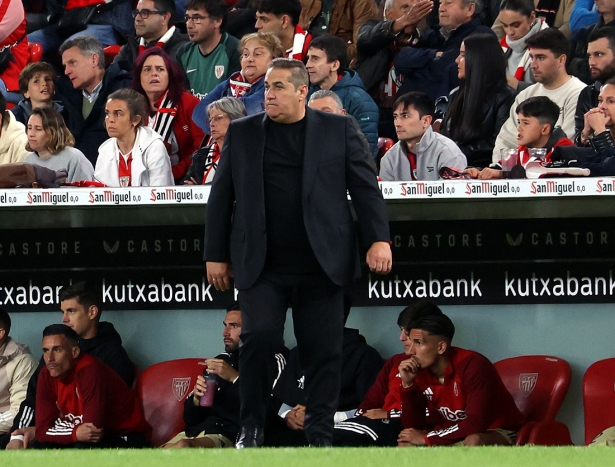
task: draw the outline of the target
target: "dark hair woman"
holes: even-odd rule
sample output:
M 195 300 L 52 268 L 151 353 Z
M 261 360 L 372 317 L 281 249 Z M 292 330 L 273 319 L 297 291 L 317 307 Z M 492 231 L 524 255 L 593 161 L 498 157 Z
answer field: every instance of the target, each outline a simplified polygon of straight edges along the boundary
M 148 103 L 148 118 L 145 124 L 161 135 L 170 158 L 175 180 L 181 180 L 185 175 L 191 162 L 190 157 L 199 147 L 204 135 L 203 131 L 192 121 L 192 114 L 199 100 L 184 89 L 185 76 L 182 70 L 161 47 L 151 47 L 138 55 L 133 72 L 133 82 L 132 87 L 146 98 Z
M 441 133 L 455 141 L 466 157 L 469 166 L 484 167 L 491 163 L 495 140 L 502 126 L 508 117 L 511 105 L 513 104 L 515 93 L 513 89 L 507 85 L 506 74 L 506 63 L 503 52 L 495 36 L 490 34 L 477 34 L 466 37 L 460 48 L 460 54 L 457 59 L 458 75 L 461 81 L 460 87 L 452 91 L 449 97 L 449 104 L 441 126 Z

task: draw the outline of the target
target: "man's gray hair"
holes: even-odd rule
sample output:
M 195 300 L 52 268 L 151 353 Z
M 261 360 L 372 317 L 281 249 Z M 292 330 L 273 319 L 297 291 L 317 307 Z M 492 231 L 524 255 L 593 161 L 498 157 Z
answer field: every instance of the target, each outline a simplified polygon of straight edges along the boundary
M 339 96 L 334 92 L 330 90 L 318 90 L 312 94 L 309 100 L 308 105 L 314 101 L 328 97 L 332 98 L 338 107 L 340 111 L 344 109 L 343 104 Z
M 475 15 L 480 13 L 482 10 L 482 5 L 483 7 L 481 0 L 462 0 L 462 7 L 468 7 L 468 5 L 473 3 L 475 6 Z
M 394 3 L 395 0 L 386 0 L 384 5 L 384 9 L 385 11 L 389 11 L 393 9 Z
M 84 35 L 86 36 L 79 36 L 65 41 L 60 47 L 59 51 L 61 55 L 67 50 L 76 46 L 85 57 L 89 57 L 95 54 L 98 56 L 98 67 L 101 69 L 105 69 L 105 65 L 104 50 L 102 45 L 96 37 Z
M 217 109 L 221 111 L 226 113 L 229 117 L 231 121 L 248 115 L 245 106 L 242 101 L 236 98 L 232 97 L 224 97 L 211 103 L 207 107 L 207 115 L 209 115 L 213 109 Z

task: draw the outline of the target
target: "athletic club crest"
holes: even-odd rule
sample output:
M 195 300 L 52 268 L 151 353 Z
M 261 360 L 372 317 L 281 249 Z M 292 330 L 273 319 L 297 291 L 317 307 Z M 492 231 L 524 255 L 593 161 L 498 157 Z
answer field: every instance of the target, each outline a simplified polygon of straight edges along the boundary
M 172 387 L 173 393 L 178 401 L 182 401 L 185 397 L 188 391 L 190 385 L 191 377 L 185 378 L 173 378 Z
M 535 388 L 538 377 L 538 373 L 522 373 L 519 377 L 519 387 L 524 394 L 525 397 L 528 397 Z
M 219 79 L 224 75 L 225 70 L 225 66 L 223 65 L 216 65 L 214 70 L 215 72 L 215 76 L 218 80 Z

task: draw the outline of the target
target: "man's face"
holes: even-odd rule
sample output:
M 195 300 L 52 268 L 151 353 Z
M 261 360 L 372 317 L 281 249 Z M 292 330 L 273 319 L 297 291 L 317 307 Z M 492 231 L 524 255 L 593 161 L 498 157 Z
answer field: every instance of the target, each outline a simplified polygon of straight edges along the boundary
M 223 324 L 224 324 L 223 336 L 225 348 L 225 352 L 229 353 L 238 351 L 240 341 L 240 337 L 242 326 L 241 311 L 231 311 L 226 314 Z
M 54 378 L 58 378 L 62 379 L 76 364 L 76 360 L 80 353 L 79 347 L 74 345 L 63 335 L 51 335 L 43 338 L 42 345 L 43 356 L 45 364 L 50 374 Z
M 601 14 L 605 13 L 609 13 L 615 11 L 615 0 L 595 0 L 595 2 L 596 10 Z
M 167 14 L 162 14 L 150 13 L 148 17 L 144 19 L 141 15 L 137 15 L 134 20 L 134 24 L 137 36 L 142 37 L 148 42 L 158 39 L 168 31 Z M 137 10 L 142 10 L 157 11 L 153 0 L 140 0 L 137 5 Z
M 554 53 L 547 49 L 534 48 L 529 50 L 531 61 L 530 67 L 534 75 L 536 82 L 538 82 L 548 86 L 556 80 L 559 74 L 559 70 L 562 63 L 565 63 L 565 56 L 555 57 Z
M 437 336 L 432 335 L 425 331 L 417 329 L 412 329 L 409 334 L 410 348 L 408 352 L 409 356 L 414 356 L 420 365 L 421 369 L 428 369 L 434 367 L 437 363 L 441 354 L 444 350 L 441 345 L 442 339 Z
M 589 65 L 592 79 L 603 82 L 607 79 L 615 75 L 615 58 L 612 51 L 609 47 L 609 42 L 607 38 L 602 38 L 590 43 L 589 42 L 587 51 L 589 59 Z
M 48 73 L 43 72 L 39 72 L 32 77 L 28 83 L 28 88 L 24 96 L 32 101 L 37 103 L 42 102 L 51 102 L 54 94 L 55 87 L 52 76 Z
M 65 50 L 62 56 L 62 63 L 65 68 L 64 72 L 70 80 L 75 89 L 86 89 L 96 83 L 100 69 L 98 66 L 99 57 L 95 54 L 88 57 L 84 56 L 76 46 Z
M 186 27 L 189 40 L 198 44 L 207 42 L 213 38 L 217 30 L 219 30 L 222 20 L 220 19 L 214 19 L 210 17 L 206 10 L 202 9 L 186 10 Z
M 319 85 L 333 74 L 337 75 L 337 69 L 339 65 L 338 61 L 328 62 L 326 51 L 315 48 L 309 48 L 308 53 L 308 59 L 306 65 L 307 70 L 309 74 L 310 83 L 312 84 Z
M 392 6 L 390 10 L 385 10 L 385 21 L 394 21 L 401 17 L 409 11 L 411 7 L 417 0 L 394 0 Z
M 439 23 L 441 27 L 447 30 L 452 30 L 457 28 L 463 24 L 470 21 L 472 18 L 475 8 L 473 3 L 469 3 L 465 6 L 463 6 L 463 0 L 444 0 L 440 3 L 439 12 Z
M 296 89 L 290 81 L 291 74 L 291 70 L 283 69 L 271 69 L 270 67 L 265 76 L 265 109 L 268 116 L 273 120 L 280 123 L 291 123 L 300 120 L 304 114 L 305 99 L 308 91 L 307 86 L 303 85 Z
M 279 35 L 283 28 L 283 20 L 285 15 L 280 15 L 279 17 L 272 13 L 265 13 L 258 11 L 256 13 L 256 20 L 255 27 L 258 32 L 269 32 L 274 34 Z
M 411 142 L 419 140 L 425 132 L 429 125 L 428 116 L 421 117 L 416 109 L 411 105 L 405 108 L 401 105 L 397 108 L 396 108 L 393 114 L 395 130 L 399 139 L 406 142 Z
M 77 333 L 79 337 L 87 339 L 94 337 L 96 330 L 96 318 L 98 314 L 98 309 L 94 306 L 92 306 L 87 310 L 78 302 L 76 298 L 71 298 L 61 302 L 61 309 L 63 313 L 62 323 L 72 328 Z
M 604 85 L 601 89 L 598 99 L 599 102 L 598 107 L 609 119 L 606 123 L 606 127 L 609 128 L 613 127 L 615 124 L 615 85 L 608 84 L 610 85 Z
M 342 114 L 346 114 L 346 111 L 342 108 L 339 107 L 339 106 L 333 98 L 329 96 L 324 97 L 310 101 L 308 105 L 311 108 L 322 111 L 327 113 Z
M 536 147 L 536 144 L 542 136 L 549 133 L 549 124 L 541 124 L 537 118 L 532 116 L 526 116 L 522 113 L 518 113 L 518 124 L 517 131 L 518 129 L 517 143 L 519 146 Z

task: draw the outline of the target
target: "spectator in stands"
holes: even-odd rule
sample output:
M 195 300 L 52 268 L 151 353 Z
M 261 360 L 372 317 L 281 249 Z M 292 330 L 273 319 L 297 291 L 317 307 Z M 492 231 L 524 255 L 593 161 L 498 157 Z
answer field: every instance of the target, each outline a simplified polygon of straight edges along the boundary
M 422 23 L 426 23 L 425 19 L 433 8 L 433 2 L 429 0 L 384 0 L 384 20 L 380 21 L 375 19 L 366 21 L 360 28 L 357 41 L 357 62 L 355 69 L 364 83 L 365 89 L 374 99 L 379 109 L 379 125 L 378 132 L 379 136 L 395 139 L 395 134 L 392 116 L 392 106 L 397 97 L 397 92 L 401 84 L 397 77 L 393 61 L 394 56 L 404 47 L 410 45 L 418 39 L 418 26 Z
M 185 20 L 188 35 L 190 42 L 182 46 L 177 53 L 177 57 L 188 77 L 192 94 L 201 100 L 218 85 L 225 81 L 232 75 L 240 70 L 240 56 L 239 41 L 225 31 L 227 12 L 227 7 L 224 0 L 190 0 L 187 5 Z
M 133 3 L 128 1 L 118 1 L 106 2 L 94 0 L 46 0 L 47 9 L 50 20 L 50 24 L 29 34 L 27 39 L 31 42 L 36 42 L 42 45 L 44 56 L 47 61 L 55 62 L 57 50 L 63 42 L 70 41 L 80 36 L 90 36 L 95 38 L 105 47 L 111 45 L 122 43 L 125 37 L 134 34 L 134 28 L 131 13 Z M 59 30 L 57 22 L 67 11 L 95 4 L 99 4 L 97 11 L 89 21 L 85 29 L 70 36 Z
M 491 162 L 493 149 L 497 135 L 508 116 L 515 94 L 513 89 L 507 85 L 506 74 L 506 61 L 495 36 L 488 34 L 474 34 L 467 37 L 461 45 L 459 58 L 457 58 L 458 74 L 461 84 L 459 88 L 452 91 L 448 99 L 449 104 L 441 125 L 441 133 L 454 141 L 465 155 L 469 166 L 478 167 L 487 167 Z
M 611 0 L 600 0 L 595 3 L 596 9 L 600 16 L 597 22 L 576 31 L 570 41 L 570 51 L 571 55 L 568 59 L 568 70 L 570 74 L 575 76 L 588 84 L 592 84 L 592 80 L 589 67 L 587 49 L 589 36 L 592 31 L 603 26 L 615 27 L 615 1 Z
M 25 398 L 29 379 L 36 369 L 37 363 L 27 345 L 18 343 L 10 337 L 11 319 L 8 313 L 0 308 L 0 436 L 10 431 L 13 419 L 18 412 L 20 405 Z
M 497 137 L 493 153 L 492 162 L 497 163 L 500 159 L 500 149 L 505 148 L 515 149 L 518 145 L 517 140 L 516 115 L 515 110 L 519 104 L 531 96 L 547 96 L 561 108 L 560 117 L 557 123 L 569 139 L 574 136 L 574 115 L 579 94 L 585 85 L 575 77 L 570 77 L 566 71 L 566 55 L 569 45 L 568 41 L 560 31 L 554 28 L 549 28 L 536 34 L 526 41 L 530 50 L 531 68 L 537 83 L 520 92 L 516 97 L 509 116 Z
M 64 111 L 63 105 L 58 101 L 53 100 L 55 92 L 55 81 L 57 77 L 51 65 L 45 62 L 35 62 L 27 65 L 22 71 L 19 76 L 19 89 L 24 97 L 17 105 L 11 109 L 17 121 L 21 123 L 26 124 L 33 108 L 40 107 L 53 107 L 61 113 Z M 66 119 L 68 118 L 68 114 L 66 114 Z
M 244 104 L 238 99 L 231 97 L 224 97 L 209 104 L 207 111 L 211 135 L 207 144 L 192 155 L 192 162 L 184 178 L 184 184 L 195 185 L 207 185 L 212 183 L 218 164 L 226 134 L 229 126 L 232 121 L 247 115 Z
M 273 393 L 276 403 L 277 414 L 273 414 L 273 422 L 266 432 L 266 446 L 308 446 L 308 441 L 303 430 L 305 415 L 305 375 L 302 369 L 298 348 L 294 347 L 290 352 L 287 364 L 274 387 Z M 352 329 L 345 326 L 343 330 L 342 365 L 341 369 L 342 381 L 337 410 L 334 419 L 336 423 L 353 417 L 359 404 L 363 401 L 367 392 L 373 384 L 383 364 L 382 358 L 374 348 L 368 345 L 365 339 L 357 329 Z M 345 293 L 344 298 L 344 324 L 349 316 L 351 305 L 350 297 Z
M 434 109 L 431 99 L 425 93 L 412 92 L 399 96 L 395 103 L 393 116 L 396 130 L 399 141 L 382 157 L 380 165 L 380 177 L 382 181 L 438 180 L 440 169 L 447 167 L 463 170 L 467 165 L 466 157 L 453 141 L 446 137 L 433 131 L 431 126 Z
M 214 375 L 218 383 L 212 407 L 205 407 L 200 405 L 200 398 L 204 396 L 209 387 L 204 376 L 198 376 L 193 390 L 186 399 L 184 409 L 184 419 L 187 428 L 162 447 L 169 448 L 185 448 L 189 447 L 212 448 L 235 447 L 235 440 L 239 431 L 239 412 L 240 408 L 239 389 L 239 355 L 240 337 L 242 329 L 242 319 L 240 306 L 238 302 L 234 302 L 228 309 L 223 323 L 224 327 L 222 335 L 224 339 L 225 351 L 214 358 L 206 359 L 206 370 L 210 375 Z M 285 357 L 280 353 L 275 355 L 278 369 L 278 378 L 285 364 Z
M 404 308 L 398 316 L 397 321 L 400 331 L 399 339 L 403 346 L 405 352 L 395 355 L 386 361 L 356 412 L 354 417 L 336 424 L 334 432 L 334 444 L 345 446 L 396 446 L 398 434 L 403 428 L 400 418 L 402 409 L 401 400 L 401 382 L 399 372 L 399 364 L 408 357 L 411 344 L 408 338 L 407 326 L 414 317 L 433 314 L 442 314 L 441 310 L 431 302 L 424 300 L 419 300 Z
M 79 337 L 81 351 L 95 357 L 115 371 L 129 387 L 133 386 L 136 371 L 135 367 L 122 346 L 122 340 L 111 322 L 100 322 L 102 310 L 102 298 L 96 286 L 81 281 L 62 288 L 59 294 L 60 305 L 62 312 L 62 323 L 73 329 Z M 0 441 L 0 448 L 15 449 L 23 449 L 28 447 L 30 442 L 34 440 L 34 420 L 36 401 L 36 396 L 39 373 L 45 364 L 42 357 L 37 369 L 29 380 L 26 399 L 22 402 L 17 415 L 13 421 L 11 431 L 14 436 L 23 436 L 23 439 L 15 438 L 8 443 L 8 438 Z
M 501 6 L 499 19 L 505 33 L 500 43 L 505 52 L 507 61 L 507 68 L 506 72 L 509 86 L 520 91 L 535 83 L 534 77 L 530 68 L 531 60 L 526 40 L 550 26 L 540 18 L 537 18 L 533 0 L 505 0 Z
M 518 145 L 515 165 L 526 165 L 532 156 L 530 150 L 534 148 L 543 148 L 547 150 L 543 160 L 551 163 L 551 154 L 554 148 L 560 146 L 573 146 L 572 142 L 559 127 L 555 126 L 560 114 L 559 106 L 545 96 L 537 96 L 529 98 L 518 105 L 515 111 L 518 116 L 517 139 Z M 470 168 L 464 172 L 471 174 L 472 178 L 487 179 L 505 178 L 502 168 L 502 161 L 497 168 L 487 167 L 481 170 Z
M 95 167 L 95 179 L 110 187 L 147 186 L 174 186 L 171 164 L 166 148 L 161 136 L 151 128 L 145 126 L 148 116 L 146 99 L 139 93 L 132 89 L 121 89 L 109 95 L 105 108 L 105 123 L 109 137 L 100 147 Z
M 7 103 L 3 95 L 0 92 L 0 164 L 3 164 L 23 161 L 29 151 L 26 150 L 27 138 L 24 125 L 16 120 L 12 112 L 6 110 Z
M 206 121 L 206 110 L 209 104 L 226 96 L 238 98 L 244 103 L 248 116 L 264 110 L 264 77 L 269 65 L 273 59 L 283 57 L 284 52 L 278 37 L 271 33 L 263 33 L 259 32 L 242 37 L 239 47 L 241 54 L 241 71 L 234 74 L 227 80 L 220 84 L 198 104 L 192 116 L 194 122 L 207 134 L 211 134 Z
M 30 55 L 28 41 L 25 36 L 26 34 L 26 21 L 24 8 L 22 2 L 17 0 L 3 0 L 0 11 L 0 92 L 11 106 L 19 102 L 21 95 L 16 91 L 19 91 L 18 78 L 21 71 L 30 60 Z
M 569 24 L 570 28 L 573 33 L 582 28 L 588 26 L 595 24 L 599 20 L 600 16 L 596 8 L 594 0 L 576 0 L 569 19 Z
M 104 108 L 109 94 L 118 89 L 130 87 L 131 80 L 129 72 L 121 67 L 122 63 L 114 63 L 105 70 L 103 47 L 98 40 L 90 36 L 81 36 L 64 42 L 60 48 L 65 74 L 57 83 L 57 95 L 62 102 L 68 115 L 67 124 L 76 141 L 75 147 L 83 152 L 90 161 L 95 166 L 98 148 L 108 137 L 104 124 L 105 119 Z
M 308 103 L 308 107 L 328 113 L 333 113 L 343 115 L 347 115 L 340 98 L 337 94 L 330 90 L 320 90 L 312 94 L 309 99 Z
M 433 446 L 459 443 L 470 446 L 485 445 L 514 445 L 517 432 L 525 420 L 516 406 L 513 398 L 504 385 L 496 369 L 488 359 L 476 352 L 451 346 L 455 330 L 453 323 L 445 314 L 415 317 L 407 327 L 409 347 L 406 353 L 409 357 L 399 363 L 399 373 L 402 385 L 401 391 L 402 407 L 401 420 L 405 429 L 399 434 L 398 446 Z
M 67 170 L 67 176 L 66 181 L 70 183 L 85 180 L 94 180 L 94 169 L 90 161 L 78 149 L 74 148 L 74 138 L 68 129 L 60 113 L 53 108 L 47 108 L 35 107 L 29 118 L 27 126 L 28 143 L 26 149 L 32 152 L 27 155 L 24 162 L 45 167 L 52 170 Z
M 190 93 L 185 91 L 183 85 L 185 75 L 179 65 L 172 60 L 163 49 L 157 47 L 146 50 L 138 56 L 135 64 L 132 87 L 148 100 L 149 117 L 146 124 L 159 134 L 162 138 L 171 161 L 174 179 L 178 181 L 184 177 L 190 164 L 190 157 L 199 148 L 204 136 L 202 130 L 192 122 L 192 114 L 199 100 Z
M 340 38 L 329 34 L 323 34 L 311 42 L 308 52 L 308 60 L 306 65 L 310 80 L 310 94 L 320 90 L 331 90 L 339 96 L 347 113 L 356 119 L 364 136 L 368 140 L 373 157 L 376 158 L 378 153 L 378 108 L 373 100 L 364 89 L 362 81 L 356 72 L 352 70 L 346 70 L 348 63 L 346 45 Z
M 589 34 L 587 52 L 591 78 L 594 82 L 583 89 L 579 95 L 575 115 L 575 134 L 574 141 L 577 146 L 589 146 L 589 140 L 582 136 L 582 131 L 585 127 L 585 136 L 588 135 L 589 128 L 585 121 L 585 114 L 598 106 L 598 98 L 600 90 L 604 82 L 615 76 L 615 28 L 611 27 L 596 28 Z
M 44 328 L 42 346 L 45 367 L 40 373 L 36 396 L 37 405 L 36 418 L 36 441 L 32 447 L 41 448 L 58 448 L 65 447 L 88 448 L 133 448 L 149 446 L 148 437 L 151 429 L 144 418 L 142 409 L 135 394 L 115 371 L 91 355 L 81 351 L 79 344 L 79 335 L 66 324 L 54 324 Z
M 393 59 L 397 75 L 402 77 L 399 94 L 403 94 L 409 91 L 420 91 L 426 93 L 433 102 L 441 95 L 443 83 L 448 67 L 452 65 L 459 54 L 461 44 L 466 37 L 474 33 L 493 33 L 490 29 L 482 25 L 478 16 L 481 8 L 480 0 L 445 0 L 439 6 L 439 29 L 422 32 L 417 42 L 411 46 L 405 46 L 397 53 Z M 454 85 L 444 91 L 448 94 Z
M 545 27 L 554 27 L 558 29 L 569 39 L 572 34 L 569 22 L 575 4 L 575 0 L 563 0 L 557 3 L 549 3 L 544 0 L 532 0 L 532 5 L 523 8 L 526 12 L 530 9 L 535 12 L 535 18 L 545 23 Z M 504 1 L 500 5 L 500 14 L 494 22 L 492 28 L 500 40 L 509 32 L 505 31 L 502 17 L 501 16 L 501 8 L 508 2 Z M 514 2 L 515 7 L 519 2 Z
M 128 69 L 131 69 L 139 53 L 152 47 L 161 47 L 176 61 L 177 52 L 181 45 L 188 42 L 188 36 L 173 25 L 176 14 L 176 8 L 174 0 L 139 0 L 133 13 L 136 36 L 127 36 L 127 42 L 121 48 L 118 54 L 113 61 L 125 60 L 129 65 Z
M 303 0 L 299 23 L 302 28 L 309 31 L 316 37 L 326 32 L 342 39 L 347 46 L 347 54 L 351 65 L 356 57 L 356 45 L 360 28 L 363 23 L 370 19 L 379 19 L 378 5 L 372 0 L 335 0 L 331 1 L 315 0 Z
M 301 4 L 299 0 L 253 0 L 251 7 L 256 10 L 256 21 L 255 28 L 260 32 L 270 32 L 276 34 L 280 40 L 285 52 L 285 57 L 299 60 L 305 63 L 307 60 L 307 52 L 312 39 L 312 35 L 298 24 L 301 11 Z

